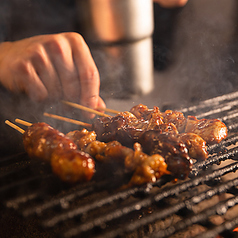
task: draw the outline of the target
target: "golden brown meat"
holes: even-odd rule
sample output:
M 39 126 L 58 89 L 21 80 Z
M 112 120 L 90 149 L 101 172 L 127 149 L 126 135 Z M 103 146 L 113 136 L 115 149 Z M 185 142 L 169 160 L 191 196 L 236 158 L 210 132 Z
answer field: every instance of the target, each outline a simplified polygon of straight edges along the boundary
M 45 123 L 35 123 L 27 129 L 23 135 L 23 143 L 26 151 L 30 157 L 35 158 L 49 162 L 51 165 L 53 172 L 64 181 L 72 183 L 77 182 L 89 181 L 92 177 L 95 171 L 95 166 L 93 158 L 89 155 L 81 151 L 77 150 L 76 144 L 62 133 Z
M 188 116 L 186 125 L 185 132 L 189 132 L 194 133 L 198 135 L 204 139 L 207 143 L 208 144 L 215 144 L 220 142 L 227 137 L 227 135 L 228 131 L 226 126 L 224 123 L 217 119 L 200 119 L 200 120 L 193 116 Z
M 157 154 L 150 156 L 142 152 L 141 147 L 139 143 L 135 143 L 134 150 L 121 145 L 118 141 L 114 141 L 106 143 L 97 141 L 93 141 L 86 149 L 86 152 L 90 154 L 95 156 L 96 159 L 102 162 L 108 162 L 112 163 L 113 161 L 118 162 L 124 165 L 126 170 L 133 173 L 130 181 L 128 185 L 131 186 L 135 185 L 139 185 L 151 182 L 155 182 L 158 179 L 165 174 L 169 174 L 169 171 L 167 169 L 167 165 L 164 160 L 162 156 Z
M 166 174 L 170 174 L 170 173 L 167 169 L 167 165 L 164 160 L 164 159 L 161 155 L 157 154 L 152 155 L 150 156 L 142 152 L 141 146 L 139 143 L 135 143 L 134 146 L 134 152 L 133 154 L 129 153 L 125 159 L 125 165 L 126 169 L 130 171 L 134 171 L 134 172 L 129 183 L 129 187 L 131 185 L 138 185 L 156 181 L 162 176 Z
M 177 135 L 178 133 L 178 131 L 176 127 L 173 123 L 164 123 L 159 125 L 155 125 L 152 127 L 148 127 L 147 130 L 154 130 L 158 132 L 156 133 L 163 133 Z
M 72 131 L 66 134 L 66 136 L 72 140 L 77 146 L 80 150 L 84 151 L 87 146 L 87 145 L 96 140 L 97 135 L 96 135 L 95 131 L 89 131 L 86 129 L 81 129 L 83 130 L 78 130 Z
M 108 162 L 112 163 L 115 162 L 119 162 L 122 164 L 124 164 L 124 160 L 128 153 L 133 153 L 133 150 L 127 147 L 123 146 L 117 141 L 113 141 L 106 143 L 98 141 L 93 141 L 95 142 L 90 143 L 84 151 L 88 153 L 96 159 L 101 162 Z
M 26 151 L 29 156 L 29 157 L 39 159 L 48 162 L 50 162 L 52 153 L 55 151 L 60 150 L 76 150 L 77 148 L 76 144 L 62 133 L 56 130 L 47 124 L 45 123 L 35 123 L 31 125 L 33 126 L 28 127 L 23 135 L 23 144 Z
M 97 119 L 93 125 L 93 130 L 96 132 L 97 136 L 97 140 L 105 142 L 114 141 L 118 141 L 124 145 L 130 147 L 132 147 L 134 143 L 137 139 L 140 133 L 144 131 L 147 127 L 148 126 L 148 122 L 143 120 L 138 120 L 132 113 L 128 112 L 122 112 L 111 118 L 103 119 L 105 118 Z
M 147 120 L 147 117 L 150 116 L 151 113 L 153 113 L 153 109 L 149 109 L 146 105 L 140 104 L 139 104 L 135 106 L 130 109 L 130 113 L 134 114 L 137 119 L 143 119 Z
M 78 150 L 57 150 L 52 153 L 51 160 L 51 165 L 53 173 L 56 175 L 63 181 L 71 183 L 90 181 L 95 172 L 95 164 L 93 159 L 90 155 Z
M 164 123 L 173 123 L 176 127 L 179 133 L 180 133 L 185 130 L 184 129 L 186 124 L 186 119 L 183 114 L 183 113 L 177 111 L 167 110 L 166 111 L 162 113 Z
M 165 161 L 168 166 L 168 170 L 171 172 L 174 177 L 178 178 L 183 179 L 187 178 L 191 170 L 192 166 L 192 161 L 188 153 L 188 149 L 186 148 L 185 144 L 178 139 L 177 136 L 169 133 L 161 133 L 155 130 L 150 130 L 144 132 L 139 139 L 139 142 L 142 146 L 144 152 L 150 155 L 155 154 L 159 154 L 166 159 Z
M 188 150 L 189 156 L 194 159 L 201 160 L 206 160 L 208 156 L 206 141 L 202 139 L 199 135 L 192 133 L 182 133 L 177 135 L 177 138 L 183 142 Z
M 86 153 L 91 155 L 97 160 L 104 163 L 111 163 L 115 162 L 119 163 L 124 166 L 127 171 L 133 173 L 132 177 L 130 181 L 129 186 L 142 184 L 150 182 L 154 182 L 164 174 L 170 174 L 167 170 L 167 165 L 161 155 L 154 155 L 150 156 L 142 152 L 141 147 L 139 143 L 135 143 L 134 150 L 125 146 L 121 145 L 118 141 L 111 141 L 107 143 L 95 140 L 87 144 L 86 148 L 83 143 L 79 140 L 86 141 L 90 141 L 91 133 L 85 129 L 82 131 L 70 133 L 73 135 L 72 139 L 74 139 L 77 145 L 84 145 L 80 148 L 86 151 Z M 86 137 L 89 136 L 89 139 Z

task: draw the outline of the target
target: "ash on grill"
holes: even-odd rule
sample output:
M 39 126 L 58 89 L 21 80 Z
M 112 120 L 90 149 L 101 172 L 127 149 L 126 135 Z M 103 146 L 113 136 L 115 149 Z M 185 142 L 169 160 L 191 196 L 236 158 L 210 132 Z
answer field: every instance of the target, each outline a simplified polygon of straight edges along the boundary
M 234 237 L 238 234 L 232 230 L 238 226 L 238 192 L 237 188 L 238 182 L 238 177 L 236 172 L 238 168 L 238 133 L 238 121 L 237 117 L 238 109 L 238 92 L 204 101 L 198 105 L 178 110 L 187 115 L 193 115 L 199 118 L 218 118 L 227 125 L 229 132 L 228 137 L 219 144 L 208 147 L 211 156 L 205 161 L 200 161 L 194 164 L 188 179 L 184 181 L 172 181 L 170 176 L 164 176 L 155 183 L 120 191 L 120 187 L 127 179 L 115 169 L 111 171 L 111 178 L 109 181 L 106 174 L 97 174 L 92 181 L 83 184 L 70 186 L 61 182 L 51 173 L 50 169 L 46 164 L 31 160 L 23 153 L 6 158 L 0 160 L 0 185 L 1 207 L 0 237 L 136 237 Z

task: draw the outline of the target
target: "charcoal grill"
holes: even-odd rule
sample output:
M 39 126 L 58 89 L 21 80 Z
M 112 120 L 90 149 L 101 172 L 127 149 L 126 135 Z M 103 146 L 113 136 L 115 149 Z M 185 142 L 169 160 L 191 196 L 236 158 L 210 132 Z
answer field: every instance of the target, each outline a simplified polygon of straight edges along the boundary
M 14 237 L 14 232 L 22 232 L 22 237 L 61 237 L 67 238 L 74 237 L 195 237 L 235 237 L 238 233 L 233 231 L 238 225 L 238 188 L 238 177 L 236 172 L 238 168 L 238 116 L 238 92 L 228 94 L 204 101 L 195 106 L 179 109 L 186 115 L 194 115 L 200 118 L 219 118 L 228 126 L 229 136 L 219 144 L 208 147 L 211 156 L 205 161 L 195 163 L 188 179 L 181 181 L 175 181 L 169 176 L 164 176 L 155 183 L 133 188 L 121 189 L 121 185 L 128 179 L 112 167 L 108 175 L 103 168 L 97 168 L 100 172 L 88 183 L 70 186 L 61 182 L 52 174 L 50 169 L 46 164 L 31 160 L 23 153 L 0 159 L 1 232 L 1 237 Z M 21 237 L 20 233 L 15 237 Z

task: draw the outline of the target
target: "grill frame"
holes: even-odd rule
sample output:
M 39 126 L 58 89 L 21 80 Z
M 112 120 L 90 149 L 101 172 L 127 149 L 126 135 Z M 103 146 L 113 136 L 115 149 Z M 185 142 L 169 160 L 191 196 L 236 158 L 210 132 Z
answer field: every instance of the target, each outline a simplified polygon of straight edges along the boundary
M 219 144 L 208 147 L 211 156 L 206 160 L 195 163 L 188 179 L 175 183 L 170 176 L 164 176 L 155 183 L 124 190 L 118 190 L 125 180 L 124 176 L 118 174 L 116 170 L 112 171 L 110 180 L 105 177 L 96 176 L 93 180 L 87 183 L 71 186 L 61 183 L 51 172 L 49 166 L 41 162 L 29 160 L 25 153 L 11 156 L 0 160 L 0 193 L 2 200 L 0 205 L 3 212 L 14 211 L 18 217 L 24 221 L 35 220 L 37 229 L 44 231 L 44 235 L 58 236 L 67 238 L 86 235 L 88 237 L 129 237 L 135 234 L 139 237 L 167 237 L 178 234 L 194 225 L 198 225 L 204 227 L 203 237 L 215 237 L 219 235 L 224 236 L 235 237 L 236 233 L 232 231 L 238 224 L 238 216 L 217 225 L 212 223 L 210 217 L 215 216 L 224 216 L 230 209 L 238 204 L 238 177 L 223 181 L 224 176 L 235 173 L 238 169 L 238 134 L 238 119 L 236 120 L 238 113 L 238 92 L 235 92 L 204 101 L 195 106 L 177 109 L 186 115 L 193 115 L 199 118 L 218 118 L 226 124 L 230 135 Z M 223 194 L 229 194 L 229 197 L 198 213 L 194 212 L 194 207 L 205 201 L 221 196 Z M 166 226 L 164 220 L 174 217 L 178 218 L 178 222 L 172 222 Z M 205 191 L 199 191 L 200 186 L 206 187 Z M 224 166 L 223 162 L 231 161 Z M 164 224 L 164 229 L 159 228 Z

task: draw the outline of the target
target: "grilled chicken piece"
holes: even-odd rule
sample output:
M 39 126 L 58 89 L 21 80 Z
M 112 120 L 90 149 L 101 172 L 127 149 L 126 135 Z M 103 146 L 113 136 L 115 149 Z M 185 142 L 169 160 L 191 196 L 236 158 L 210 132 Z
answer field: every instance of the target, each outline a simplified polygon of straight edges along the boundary
M 128 154 L 132 154 L 134 153 L 133 150 L 127 147 L 123 146 L 117 141 L 113 141 L 106 143 L 98 141 L 93 141 L 95 142 L 90 143 L 84 151 L 88 153 L 96 159 L 101 162 L 108 162 L 113 163 L 114 161 L 123 164 L 125 159 Z
M 72 140 L 76 144 L 79 149 L 84 151 L 87 146 L 87 145 L 96 140 L 97 135 L 96 135 L 95 131 L 90 131 L 90 133 L 87 129 L 83 129 L 79 131 L 79 130 L 72 131 L 66 134 L 66 136 Z
M 167 165 L 164 160 L 164 159 L 161 155 L 155 154 L 150 156 L 142 152 L 141 147 L 139 143 L 135 143 L 134 150 L 130 148 L 123 146 L 118 142 L 114 141 L 107 143 L 100 142 L 98 141 L 94 141 L 86 147 L 86 152 L 90 154 L 90 155 L 94 155 L 96 159 L 102 162 L 108 162 L 112 163 L 114 161 L 119 162 L 125 166 L 126 171 L 132 173 L 132 176 L 128 185 L 129 186 L 139 185 L 151 182 L 155 182 L 158 179 L 165 174 L 171 173 L 167 169 Z
M 53 153 L 51 157 L 51 165 L 53 173 L 59 177 L 62 181 L 70 183 L 83 182 L 90 181 L 95 172 L 95 166 L 94 159 L 88 154 L 82 151 L 76 150 L 70 151 L 72 150 L 58 150 Z
M 133 154 L 134 155 L 130 154 L 125 158 L 125 167 L 130 171 L 134 171 L 134 172 L 129 183 L 129 186 L 133 185 L 137 185 L 144 184 L 150 182 L 155 182 L 162 176 L 166 174 L 170 174 L 170 173 L 167 169 L 167 165 L 164 160 L 164 159 L 161 155 L 157 154 L 156 154 L 149 156 L 146 154 L 142 152 L 142 149 L 140 144 L 135 142 L 134 146 L 134 150 L 135 150 Z
M 208 156 L 206 141 L 202 139 L 199 135 L 192 133 L 182 133 L 177 135 L 177 138 L 184 143 L 188 151 L 190 157 L 199 160 L 206 160 Z
M 168 166 L 168 170 L 177 178 L 183 179 L 187 178 L 191 170 L 192 166 L 192 161 L 188 154 L 188 150 L 185 145 L 185 144 L 180 141 L 177 137 L 172 134 L 161 133 L 155 130 L 150 130 L 144 132 L 139 139 L 139 143 L 141 144 L 144 152 L 150 155 L 156 154 L 160 154 L 161 156 L 165 158 L 165 161 Z
M 131 136 L 125 136 L 124 133 L 129 126 L 132 127 L 132 125 L 137 123 L 138 121 L 136 117 L 131 113 L 127 112 L 122 112 L 124 113 L 120 113 L 113 117 L 109 118 L 100 118 L 96 119 L 95 123 L 93 123 L 93 127 L 92 129 L 96 132 L 97 136 L 97 140 L 101 141 L 106 142 L 117 140 L 121 142 L 121 143 L 124 142 L 117 139 L 123 136 L 121 136 L 122 133 L 125 137 L 125 142 L 123 143 L 131 143 L 132 138 L 129 137 Z
M 143 119 L 147 120 L 148 118 L 149 116 L 150 118 L 151 113 L 155 112 L 154 111 L 153 109 L 149 109 L 146 105 L 140 104 L 139 104 L 135 106 L 130 109 L 130 113 L 134 114 L 137 119 Z M 157 112 L 160 113 L 158 107 L 157 110 L 158 108 Z
M 198 135 L 204 139 L 207 143 L 208 144 L 215 144 L 220 142 L 227 137 L 227 135 L 228 131 L 226 126 L 224 123 L 217 119 L 200 119 L 200 120 L 193 116 L 188 116 L 187 121 L 186 127 L 185 128 L 185 132 L 189 132 L 194 133 Z
M 132 147 L 134 143 L 138 138 L 141 133 L 148 127 L 148 122 L 143 120 L 138 120 L 132 113 L 128 112 L 123 112 L 118 114 L 114 117 L 108 118 L 107 119 L 101 118 L 97 119 L 93 125 L 93 131 L 94 129 L 97 135 L 97 140 L 105 142 L 114 141 L 118 141 L 122 144 L 129 147 Z
M 77 182 L 89 181 L 94 174 L 95 170 L 95 166 L 93 158 L 88 154 L 77 149 L 76 144 L 62 133 L 45 123 L 36 123 L 27 128 L 27 129 L 23 135 L 23 141 L 24 147 L 26 151 L 30 157 L 39 159 L 50 163 L 52 168 L 53 173 L 57 175 L 60 179 L 66 182 L 72 183 Z
M 147 130 L 155 130 L 158 132 L 156 133 L 161 133 L 177 135 L 178 133 L 178 131 L 176 127 L 173 123 L 165 123 L 158 125 L 154 125 L 148 126 Z
M 84 141 L 90 141 L 92 133 L 84 129 L 80 132 L 70 132 L 70 134 L 74 136 L 71 138 L 76 140 L 75 141 L 78 146 L 83 146 L 79 149 L 82 149 L 88 154 L 92 156 L 97 160 L 101 162 L 108 163 L 118 162 L 123 165 L 128 172 L 133 173 L 132 177 L 128 185 L 130 186 L 143 184 L 150 182 L 154 182 L 164 174 L 169 174 L 169 171 L 167 171 L 167 165 L 161 155 L 154 155 L 150 156 L 142 152 L 141 147 L 139 143 L 135 143 L 134 150 L 130 148 L 124 146 L 117 141 L 112 141 L 107 143 L 95 140 L 93 140 L 85 146 Z M 87 140 L 87 135 L 89 137 Z M 83 142 L 79 141 L 82 140 Z
M 186 119 L 183 114 L 183 113 L 177 111 L 167 110 L 166 111 L 162 113 L 164 123 L 173 123 L 176 127 L 179 133 L 180 133 L 185 130 L 184 129 L 186 124 Z

